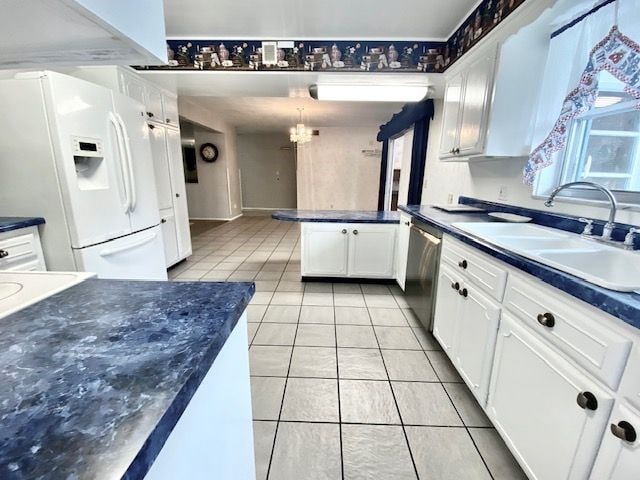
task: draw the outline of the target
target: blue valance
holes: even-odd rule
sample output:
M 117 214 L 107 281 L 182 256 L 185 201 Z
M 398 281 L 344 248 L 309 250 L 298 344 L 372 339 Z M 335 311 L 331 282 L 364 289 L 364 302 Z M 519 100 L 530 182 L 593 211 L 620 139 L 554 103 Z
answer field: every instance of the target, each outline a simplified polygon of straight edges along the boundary
M 383 142 L 397 136 L 418 122 L 428 119 L 433 119 L 434 111 L 434 104 L 432 99 L 428 99 L 417 103 L 406 104 L 399 113 L 393 115 L 390 121 L 385 124 L 380 126 L 380 130 L 377 136 L 378 142 Z

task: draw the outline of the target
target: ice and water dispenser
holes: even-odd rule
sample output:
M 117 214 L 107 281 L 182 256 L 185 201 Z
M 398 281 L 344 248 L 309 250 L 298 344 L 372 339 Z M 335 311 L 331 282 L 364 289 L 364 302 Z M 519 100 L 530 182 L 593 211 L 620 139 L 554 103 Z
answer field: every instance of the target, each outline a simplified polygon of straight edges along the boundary
M 102 141 L 98 139 L 89 138 L 73 137 L 73 156 L 78 185 L 79 190 L 87 190 L 104 189 L 109 187 L 108 180 L 108 174 L 105 162 Z

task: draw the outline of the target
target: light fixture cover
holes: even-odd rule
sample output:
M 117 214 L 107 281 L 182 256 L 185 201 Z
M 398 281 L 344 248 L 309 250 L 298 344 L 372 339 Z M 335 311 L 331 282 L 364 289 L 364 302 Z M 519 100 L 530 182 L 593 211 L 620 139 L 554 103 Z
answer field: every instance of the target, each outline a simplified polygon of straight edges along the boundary
M 430 87 L 426 85 L 409 85 L 405 84 L 389 85 L 369 85 L 347 84 L 318 84 L 320 85 L 310 85 L 309 90 L 311 97 L 318 100 L 341 101 L 359 101 L 382 102 L 418 102 L 424 99 L 430 91 Z

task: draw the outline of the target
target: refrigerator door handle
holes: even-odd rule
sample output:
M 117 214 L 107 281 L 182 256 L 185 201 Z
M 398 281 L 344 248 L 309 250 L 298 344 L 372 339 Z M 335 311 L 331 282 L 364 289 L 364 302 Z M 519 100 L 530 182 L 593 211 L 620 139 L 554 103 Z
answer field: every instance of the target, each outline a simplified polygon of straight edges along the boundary
M 129 210 L 131 212 L 135 210 L 137 201 L 136 195 L 136 191 L 135 176 L 133 166 L 133 161 L 131 152 L 130 141 L 129 137 L 127 133 L 126 126 L 120 115 L 115 114 L 119 123 L 122 134 L 124 146 L 125 148 L 126 158 L 129 176 L 129 184 L 131 188 L 131 196 Z
M 129 175 L 124 163 L 126 153 L 123 145 L 123 141 L 120 124 L 114 113 L 110 112 L 109 115 L 109 120 L 113 127 L 116 134 L 116 138 L 121 174 L 123 178 L 125 198 L 124 213 L 129 213 L 131 206 L 130 186 Z
M 99 256 L 104 257 L 111 256 L 137 247 L 153 241 L 157 236 L 157 232 L 153 232 L 150 234 L 142 238 L 119 247 L 105 249 L 100 251 Z

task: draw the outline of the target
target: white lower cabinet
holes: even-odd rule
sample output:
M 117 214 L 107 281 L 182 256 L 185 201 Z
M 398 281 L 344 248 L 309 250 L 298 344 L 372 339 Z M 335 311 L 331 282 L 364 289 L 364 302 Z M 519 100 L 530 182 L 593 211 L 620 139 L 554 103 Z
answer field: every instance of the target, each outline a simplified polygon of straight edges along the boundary
M 605 479 L 610 480 L 624 480 L 635 479 L 640 476 L 640 440 L 638 436 L 640 432 L 640 412 L 626 403 L 620 402 L 614 408 L 609 421 L 609 425 L 602 442 L 590 479 L 595 480 Z
M 553 351 L 509 313 L 503 311 L 496 348 L 487 408 L 487 413 L 529 477 L 533 479 L 586 479 L 590 473 L 613 403 L 613 396 Z
M 176 263 L 180 260 L 177 239 L 177 231 L 175 221 L 174 209 L 170 208 L 166 210 L 161 210 L 161 228 L 164 246 L 166 263 L 167 267 Z
M 370 278 L 391 279 L 395 277 L 395 247 L 397 231 L 397 224 L 363 224 L 321 223 L 309 222 L 302 224 L 302 249 L 301 272 L 303 276 Z
M 0 271 L 45 271 L 46 269 L 44 257 L 37 225 L 6 232 L 0 233 Z
M 348 268 L 348 245 L 349 237 L 347 228 L 339 224 L 321 223 L 302 224 L 302 256 L 301 267 L 303 276 L 346 276 Z
M 460 287 L 459 276 L 452 268 L 445 264 L 440 265 L 437 287 L 436 301 L 432 332 L 450 358 L 454 358 L 453 350 L 458 321 L 460 317 L 460 301 L 458 291 Z
M 192 249 L 186 191 L 186 184 L 184 172 L 180 131 L 176 129 L 168 128 L 166 130 L 170 174 L 173 195 L 176 231 L 179 257 L 180 261 L 192 254 Z
M 458 330 L 454 346 L 454 362 L 463 378 L 481 405 L 485 405 L 489 386 L 489 382 L 500 315 L 500 306 L 481 293 L 479 289 L 471 284 L 464 284 L 461 288 L 461 312 L 458 323 Z
M 396 261 L 395 274 L 396 282 L 404 292 L 406 281 L 407 263 L 410 237 L 411 227 L 411 218 L 408 214 L 400 213 L 400 222 L 398 230 L 398 241 L 396 251 Z
M 394 278 L 395 249 L 397 227 L 391 228 L 387 225 L 365 224 L 360 224 L 349 229 L 349 237 L 348 270 L 350 276 L 365 278 Z
M 434 322 L 434 334 L 481 405 L 485 405 L 500 314 L 500 305 L 491 300 L 463 276 L 446 264 L 441 266 L 438 281 Z

